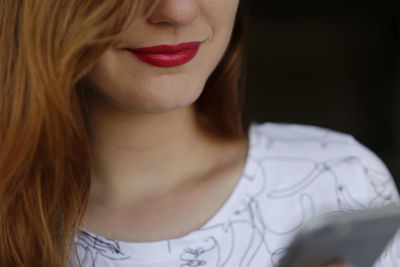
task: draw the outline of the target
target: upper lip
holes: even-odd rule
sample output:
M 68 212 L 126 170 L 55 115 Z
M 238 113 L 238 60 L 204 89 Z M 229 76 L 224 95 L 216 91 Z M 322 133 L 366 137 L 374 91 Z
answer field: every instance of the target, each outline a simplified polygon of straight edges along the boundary
M 148 47 L 139 48 L 131 49 L 130 50 L 135 53 L 152 54 L 171 53 L 175 53 L 186 50 L 191 49 L 195 49 L 199 47 L 202 43 L 203 42 L 184 42 L 186 43 L 182 43 L 174 45 L 160 45 Z

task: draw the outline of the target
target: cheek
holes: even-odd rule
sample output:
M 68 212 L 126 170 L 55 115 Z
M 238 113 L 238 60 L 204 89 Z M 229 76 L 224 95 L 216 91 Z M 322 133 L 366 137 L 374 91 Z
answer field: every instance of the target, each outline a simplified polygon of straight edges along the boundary
M 203 2 L 203 11 L 204 16 L 213 29 L 213 37 L 214 41 L 220 45 L 224 50 L 229 42 L 232 32 L 234 25 L 238 7 L 240 1 L 236 0 L 217 0 L 219 1 L 211 0 L 207 0 Z
M 239 4 L 239 0 L 206 0 L 202 2 L 202 13 L 212 25 L 216 28 L 230 28 L 233 26 Z

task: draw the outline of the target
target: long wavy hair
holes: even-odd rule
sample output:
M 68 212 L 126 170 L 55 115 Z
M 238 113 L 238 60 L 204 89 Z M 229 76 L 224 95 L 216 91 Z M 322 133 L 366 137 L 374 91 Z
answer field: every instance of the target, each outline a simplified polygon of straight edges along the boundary
M 33 266 L 56 267 L 73 266 L 77 261 L 76 245 L 74 239 L 79 231 L 88 200 L 92 174 L 92 164 L 88 133 L 88 122 L 85 109 L 86 95 L 83 80 L 96 64 L 103 53 L 115 45 L 128 20 L 130 12 L 137 1 L 116 0 L 112 1 L 94 0 L 2 0 L 0 4 L 0 267 L 20 267 Z M 246 135 L 248 126 L 242 123 L 239 90 L 243 43 L 240 10 L 231 43 L 224 57 L 208 81 L 203 93 L 196 103 L 199 116 L 208 119 L 207 127 L 221 135 L 237 138 Z

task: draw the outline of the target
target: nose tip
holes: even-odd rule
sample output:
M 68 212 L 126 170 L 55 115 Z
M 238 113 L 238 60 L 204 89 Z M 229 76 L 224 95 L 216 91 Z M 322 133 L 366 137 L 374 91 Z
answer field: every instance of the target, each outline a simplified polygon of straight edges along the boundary
M 150 23 L 156 24 L 165 23 L 177 26 L 182 26 L 187 25 L 191 23 L 196 20 L 200 13 L 200 10 L 196 0 L 161 0 L 156 7 L 147 18 Z

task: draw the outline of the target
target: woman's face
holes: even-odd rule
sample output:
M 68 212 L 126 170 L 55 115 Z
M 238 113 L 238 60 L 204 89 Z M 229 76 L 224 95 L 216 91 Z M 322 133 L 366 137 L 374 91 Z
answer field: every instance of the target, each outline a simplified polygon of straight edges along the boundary
M 131 112 L 150 113 L 158 113 L 165 112 L 192 104 L 200 95 L 208 78 L 222 57 L 228 45 L 233 28 L 239 0 L 160 0 L 158 5 L 152 11 L 153 0 L 143 0 L 132 13 L 134 17 L 116 48 L 110 49 L 101 57 L 99 62 L 88 76 L 91 87 L 105 100 L 114 106 Z

